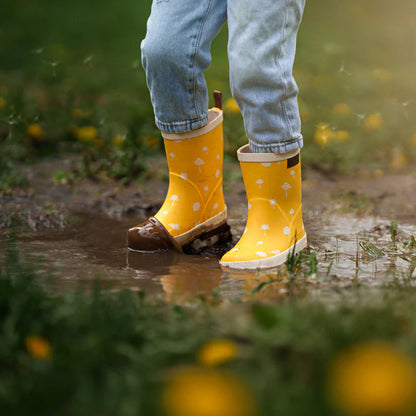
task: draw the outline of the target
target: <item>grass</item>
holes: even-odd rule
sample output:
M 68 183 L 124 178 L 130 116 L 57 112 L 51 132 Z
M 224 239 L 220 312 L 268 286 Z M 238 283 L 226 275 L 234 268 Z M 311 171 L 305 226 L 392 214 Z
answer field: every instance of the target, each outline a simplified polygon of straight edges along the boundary
M 25 183 L 16 166 L 23 161 L 27 162 L 42 157 L 58 157 L 69 152 L 81 155 L 80 167 L 75 173 L 80 176 L 108 176 L 124 182 L 140 177 L 147 170 L 146 155 L 151 153 L 162 154 L 159 134 L 154 126 L 152 109 L 140 60 L 139 44 L 145 33 L 145 23 L 152 3 L 148 0 L 138 3 L 131 0 L 123 0 L 116 5 L 106 1 L 85 3 L 76 0 L 69 5 L 55 4 L 42 0 L 35 6 L 24 0 L 24 5 L 7 0 L 2 6 L 0 37 L 0 138 L 6 161 L 1 161 L 0 183 L 3 190 Z M 416 159 L 416 124 L 411 115 L 414 111 L 415 83 L 411 69 L 416 64 L 416 57 L 411 40 L 416 35 L 413 22 L 414 4 L 413 0 L 402 0 L 399 9 L 387 0 L 348 1 L 317 0 L 307 4 L 299 36 L 295 75 L 300 88 L 299 98 L 305 141 L 303 161 L 324 170 L 350 172 L 360 169 L 374 171 L 402 168 Z M 227 100 L 230 96 L 226 50 L 227 35 L 225 27 L 213 43 L 213 63 L 206 73 L 209 90 L 222 89 Z M 226 111 L 225 135 L 227 152 L 235 159 L 235 149 L 246 141 L 241 115 Z M 82 134 L 82 127 L 94 127 L 95 133 L 86 138 Z M 33 125 L 37 126 L 37 133 L 33 133 Z
M 73 293 L 56 294 L 47 290 L 52 278 L 41 278 L 36 271 L 36 266 L 20 256 L 15 241 L 12 237 L 7 248 L 7 258 L 0 274 L 0 327 L 2 338 L 0 349 L 0 412 L 9 415 L 49 414 L 76 415 L 151 415 L 175 414 L 161 408 L 161 399 L 174 371 L 191 369 L 227 378 L 230 374 L 246 387 L 255 400 L 259 415 L 329 415 L 337 414 L 326 391 L 332 360 L 351 347 L 375 343 L 388 344 L 398 354 L 404 352 L 411 360 L 415 360 L 416 328 L 415 289 L 411 286 L 404 288 L 397 286 L 380 289 L 372 302 L 357 288 L 344 292 L 345 302 L 328 307 L 318 302 L 306 302 L 294 297 L 277 304 L 253 303 L 211 306 L 202 301 L 193 305 L 171 305 L 148 300 L 143 292 L 102 290 L 98 281 L 92 289 L 80 289 Z M 227 339 L 239 352 L 210 368 L 198 358 L 200 349 L 219 339 Z

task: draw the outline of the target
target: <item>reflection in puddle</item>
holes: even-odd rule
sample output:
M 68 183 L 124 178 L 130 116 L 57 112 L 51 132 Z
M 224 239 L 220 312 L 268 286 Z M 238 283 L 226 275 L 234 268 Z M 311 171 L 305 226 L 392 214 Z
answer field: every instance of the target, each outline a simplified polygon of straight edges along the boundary
M 195 297 L 211 298 L 214 294 L 224 299 L 246 299 L 260 283 L 277 278 L 277 270 L 244 273 L 221 269 L 218 263 L 220 253 L 207 256 L 173 253 L 154 253 L 148 254 L 131 252 L 126 249 L 126 231 L 131 224 L 131 220 L 116 220 L 104 217 L 81 214 L 81 224 L 70 231 L 42 233 L 20 233 L 19 238 L 19 249 L 30 259 L 44 258 L 40 271 L 45 274 L 53 270 L 57 277 L 54 284 L 56 290 L 72 290 L 81 283 L 89 285 L 99 277 L 103 285 L 118 289 L 126 287 L 144 291 L 149 295 L 161 297 L 169 301 L 185 301 Z M 309 243 L 312 250 L 316 251 L 319 263 L 317 273 L 309 278 L 304 286 L 322 289 L 346 286 L 359 282 L 369 286 L 379 286 L 398 278 L 415 277 L 416 251 L 406 256 L 400 256 L 387 250 L 391 243 L 389 222 L 371 217 L 357 219 L 346 215 L 333 215 L 323 219 L 318 215 L 306 219 Z M 285 296 L 288 292 L 287 282 L 277 282 L 256 294 L 256 299 Z M 378 259 L 367 255 L 358 244 L 363 239 L 367 239 L 387 253 Z M 399 224 L 399 239 L 402 243 L 416 233 L 416 226 Z M 6 236 L 3 232 L 0 236 L 0 262 L 4 257 Z

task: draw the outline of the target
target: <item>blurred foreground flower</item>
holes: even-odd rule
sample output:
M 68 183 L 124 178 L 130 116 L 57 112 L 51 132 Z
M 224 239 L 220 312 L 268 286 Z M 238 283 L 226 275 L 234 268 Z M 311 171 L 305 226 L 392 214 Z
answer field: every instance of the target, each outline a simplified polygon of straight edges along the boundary
M 0 97 L 0 110 L 4 109 L 6 105 L 6 100 L 2 97 Z
M 162 399 L 162 405 L 166 415 L 171 416 L 254 416 L 256 407 L 253 393 L 243 381 L 231 374 L 206 369 L 190 368 L 184 368 L 173 373 L 171 380 L 166 386 L 163 392 Z
M 339 130 L 341 131 L 336 131 L 335 135 L 336 141 L 341 142 L 343 142 L 349 139 L 350 135 L 348 131 L 344 130 Z
M 202 346 L 198 353 L 198 361 L 202 364 L 208 366 L 217 366 L 229 361 L 233 360 L 237 356 L 238 352 L 238 347 L 234 342 L 224 339 L 212 340 L 214 341 L 209 342 Z
M 31 335 L 26 337 L 25 342 L 26 348 L 29 354 L 33 357 L 40 360 L 46 360 L 50 359 L 51 351 L 51 347 L 49 341 L 42 337 L 35 335 Z
M 27 126 L 27 130 L 26 131 L 28 136 L 36 140 L 42 140 L 44 137 L 45 136 L 43 128 L 38 124 L 36 123 L 32 123 Z
M 78 129 L 76 133 L 78 140 L 85 142 L 93 142 L 97 137 L 98 133 L 97 129 L 93 126 L 83 126 L 79 128 Z
M 351 113 L 351 109 L 349 105 L 344 103 L 338 103 L 334 105 L 333 109 L 333 113 L 335 114 L 344 116 L 349 114 Z
M 235 114 L 240 112 L 240 110 L 237 103 L 234 98 L 229 98 L 225 101 L 224 106 L 224 111 Z
M 333 404 L 347 415 L 356 416 L 399 416 L 410 415 L 416 408 L 416 367 L 414 361 L 402 352 L 387 344 L 379 342 L 373 342 L 356 345 L 337 356 L 332 363 L 328 381 L 329 398 Z
M 369 114 L 364 120 L 364 129 L 368 132 L 374 131 L 380 128 L 382 124 L 383 121 L 381 116 L 378 112 L 374 114 Z

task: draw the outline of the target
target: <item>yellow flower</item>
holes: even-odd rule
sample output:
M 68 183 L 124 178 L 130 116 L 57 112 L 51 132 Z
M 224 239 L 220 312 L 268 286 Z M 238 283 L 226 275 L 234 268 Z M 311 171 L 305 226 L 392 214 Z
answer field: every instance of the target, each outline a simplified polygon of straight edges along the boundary
M 382 177 L 384 173 L 383 172 L 381 169 L 375 169 L 373 172 L 373 176 L 377 178 L 378 177 Z
M 49 342 L 45 338 L 35 335 L 31 335 L 26 337 L 25 342 L 26 348 L 29 354 L 33 357 L 40 360 L 46 360 L 50 359 L 51 351 L 51 347 Z
M 316 127 L 316 129 L 314 137 L 315 142 L 322 146 L 324 146 L 328 145 L 331 140 L 335 137 L 335 134 L 333 130 L 329 128 L 328 124 L 323 122 L 320 122 Z
M 0 95 L 0 110 L 3 110 L 5 108 L 6 104 L 6 100 L 2 97 Z
M 416 366 L 412 359 L 400 351 L 387 344 L 379 342 L 372 342 L 357 345 L 341 353 L 332 363 L 328 381 L 328 388 L 329 396 L 334 405 L 348 415 L 355 416 L 402 416 L 411 414 L 416 408 Z
M 348 104 L 342 103 L 339 103 L 335 104 L 332 111 L 335 114 L 343 116 L 347 115 L 351 113 L 351 108 Z
M 97 129 L 93 126 L 84 126 L 77 129 L 77 136 L 78 140 L 86 142 L 93 142 L 97 137 L 98 133 Z
M 204 369 L 192 368 L 186 368 L 175 372 L 162 393 L 162 405 L 167 416 L 251 416 L 255 414 L 255 401 L 251 391 L 244 382 L 231 374 Z
M 79 108 L 76 108 L 72 110 L 72 117 L 76 119 L 78 119 L 87 118 L 91 116 L 91 111 L 89 110 L 83 110 Z
M 224 106 L 224 111 L 235 114 L 240 112 L 240 110 L 237 103 L 234 98 L 229 98 L 225 101 Z
M 372 70 L 372 74 L 375 79 L 381 82 L 386 82 L 392 79 L 392 73 L 384 69 L 379 68 Z
M 350 136 L 348 131 L 344 130 L 340 130 L 335 133 L 335 137 L 338 142 L 342 142 L 348 140 Z
M 150 135 L 146 136 L 142 136 L 141 140 L 147 147 L 151 148 L 155 148 L 159 147 L 160 143 L 160 139 Z
M 208 366 L 216 366 L 232 360 L 237 357 L 238 351 L 238 347 L 234 342 L 224 339 L 212 340 L 214 341 L 209 342 L 202 346 L 198 353 L 198 361 L 202 364 Z
M 44 131 L 42 127 L 38 124 L 37 123 L 33 123 L 29 125 L 28 125 L 26 130 L 28 135 L 29 136 L 34 139 L 37 140 L 42 140 L 44 137 Z
M 390 161 L 390 166 L 393 168 L 398 168 L 406 165 L 408 161 L 408 159 L 406 155 L 401 148 L 394 148 L 392 153 L 392 157 Z
M 411 141 L 414 146 L 416 146 L 416 134 L 412 134 L 411 137 Z
M 383 121 L 381 115 L 377 113 L 373 114 L 371 114 L 366 117 L 364 121 L 364 126 L 365 130 L 369 132 L 374 131 L 380 128 L 382 124 Z
M 126 137 L 121 135 L 117 135 L 113 137 L 112 142 L 112 146 L 115 147 L 122 147 L 123 144 L 126 138 Z

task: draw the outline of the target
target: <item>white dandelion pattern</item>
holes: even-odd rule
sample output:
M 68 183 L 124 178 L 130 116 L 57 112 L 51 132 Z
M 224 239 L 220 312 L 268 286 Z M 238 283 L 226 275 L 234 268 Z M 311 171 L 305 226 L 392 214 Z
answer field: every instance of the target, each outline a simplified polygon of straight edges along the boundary
M 220 170 L 218 168 L 215 173 L 216 178 L 219 178 L 220 174 Z
M 180 230 L 180 228 L 179 224 L 177 224 L 169 223 L 168 225 L 171 229 L 172 230 L 178 230 L 176 231 Z
M 265 258 L 263 257 L 267 257 L 267 253 L 261 251 L 257 251 L 256 254 L 257 256 Z
M 290 173 L 293 177 L 295 175 L 295 171 L 293 170 L 291 170 Z
M 188 174 L 186 173 L 181 173 L 180 175 L 182 179 L 186 181 L 188 177 Z
M 173 207 L 176 200 L 177 201 L 179 200 L 179 197 L 176 195 L 172 195 L 170 198 L 170 199 L 172 202 L 171 206 Z
M 177 156 L 172 152 L 170 154 L 169 152 L 169 156 L 172 158 L 170 159 L 173 159 Z
M 200 173 L 201 171 L 201 165 L 205 164 L 205 163 L 201 158 L 197 158 L 193 163 L 197 166 L 198 166 L 199 170 Z
M 195 212 L 199 210 L 200 208 L 200 204 L 201 203 L 197 202 L 195 204 L 194 202 L 192 209 L 193 207 L 193 211 L 195 211 Z
M 286 182 L 282 185 L 282 189 L 285 190 L 285 195 L 287 199 L 288 194 L 287 191 L 292 188 L 290 184 Z
M 289 211 L 289 213 L 291 216 L 291 220 L 293 220 L 293 216 L 295 211 L 294 210 L 292 207 Z
M 270 167 L 271 165 L 271 163 L 262 163 L 260 164 L 264 167 Z
M 208 152 L 208 148 L 209 147 L 205 146 L 201 149 L 205 152 Z
M 271 207 L 272 205 L 273 209 L 276 209 L 276 200 L 274 199 L 270 199 L 270 202 L 269 200 Z
M 213 210 L 216 210 L 218 208 L 219 204 L 217 203 L 216 202 L 213 206 Z
M 260 230 L 263 230 L 264 232 L 264 236 L 266 236 L 267 229 L 268 230 L 270 230 L 269 224 L 263 224 L 262 226 L 261 224 Z
M 285 235 L 289 235 L 290 233 L 290 228 L 286 226 L 285 228 L 284 226 L 283 232 Z
M 259 186 L 261 190 L 261 185 L 265 183 L 264 182 L 262 179 L 258 179 L 256 182 Z

